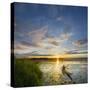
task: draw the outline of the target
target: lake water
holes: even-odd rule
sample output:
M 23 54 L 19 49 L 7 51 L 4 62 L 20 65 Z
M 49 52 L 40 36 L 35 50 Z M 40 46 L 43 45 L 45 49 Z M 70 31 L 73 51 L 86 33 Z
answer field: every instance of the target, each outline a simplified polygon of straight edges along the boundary
M 55 63 L 55 61 L 51 62 L 52 61 L 45 62 L 41 62 L 39 65 L 40 70 L 43 72 L 43 85 L 55 85 L 66 84 L 70 84 L 77 83 L 75 84 L 82 83 L 87 83 L 87 78 L 88 80 L 87 75 L 87 71 L 88 65 L 87 64 L 87 60 L 79 61 L 64 61 L 62 62 L 57 59 Z M 62 72 L 62 68 L 63 64 L 65 66 L 67 71 L 69 72 L 71 77 L 72 77 L 72 81 L 66 74 L 65 76 Z

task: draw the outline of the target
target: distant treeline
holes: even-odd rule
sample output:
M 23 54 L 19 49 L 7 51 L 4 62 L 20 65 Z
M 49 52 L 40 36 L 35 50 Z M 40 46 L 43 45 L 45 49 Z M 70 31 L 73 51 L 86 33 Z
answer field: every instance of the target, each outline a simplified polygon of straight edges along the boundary
M 25 59 L 33 61 L 38 61 L 36 62 L 43 61 L 56 61 L 57 59 L 61 61 L 87 61 L 89 59 L 87 58 L 19 58 L 19 60 L 25 60 Z

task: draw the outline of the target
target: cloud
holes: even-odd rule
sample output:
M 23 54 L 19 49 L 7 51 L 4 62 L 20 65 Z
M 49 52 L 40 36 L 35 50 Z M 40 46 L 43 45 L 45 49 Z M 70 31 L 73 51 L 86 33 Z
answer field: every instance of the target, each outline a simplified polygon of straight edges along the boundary
M 61 31 L 59 35 L 55 36 L 54 36 L 47 34 L 46 36 L 48 43 L 49 43 L 55 46 L 58 46 L 64 43 L 65 41 L 66 43 L 69 39 L 69 41 L 73 38 L 71 38 L 73 35 L 71 26 L 67 24 L 65 24 L 65 26 L 63 30 Z M 60 17 L 57 18 L 60 19 Z
M 37 48 L 31 44 L 27 42 L 21 41 L 23 42 L 15 42 L 14 45 L 14 53 L 17 54 L 22 54 L 29 53 L 33 54 L 37 52 L 38 50 L 39 49 L 35 49 Z
M 77 47 L 82 47 L 87 45 L 87 39 L 79 39 L 81 40 L 77 40 L 73 42 L 73 45 Z
M 64 54 L 79 54 L 77 52 L 69 51 L 68 51 Z
M 54 44 L 52 45 L 58 46 L 59 44 L 59 42 L 55 41 L 51 41 L 48 43 Z
M 56 20 L 58 21 L 62 21 L 63 19 L 63 17 L 61 16 L 59 17 L 57 17 Z
M 14 52 L 17 53 L 21 52 L 22 53 L 25 51 L 30 51 L 28 50 L 34 51 L 32 49 L 44 47 L 43 39 L 45 38 L 47 31 L 47 26 L 43 26 L 45 27 L 41 27 L 40 29 L 34 30 L 30 32 L 26 33 L 19 33 L 17 34 L 21 37 L 19 38 L 15 37 L 15 40 L 18 40 L 16 41 L 14 41 Z
M 60 39 L 62 40 L 66 40 L 70 39 L 73 34 L 74 33 L 69 32 L 68 33 L 64 33 L 60 34 Z
M 64 24 L 64 27 L 61 33 L 60 34 L 60 39 L 63 40 L 68 40 L 69 38 L 69 41 L 72 36 L 73 36 L 72 29 L 71 25 L 67 24 Z
M 20 42 L 16 42 L 18 43 L 14 43 L 14 51 L 12 51 L 16 54 L 22 53 L 31 48 L 30 47 L 30 46 L 25 45 Z
M 75 49 L 77 50 L 69 50 L 64 53 L 66 54 L 87 54 L 88 53 L 87 50 L 79 50 Z
M 46 36 L 47 43 L 51 44 L 55 46 L 58 46 L 59 45 L 59 41 L 56 37 L 48 36 L 47 38 Z
M 39 47 L 40 45 L 40 47 L 44 44 L 42 44 L 47 32 L 48 27 L 46 26 L 45 26 L 37 30 L 35 30 L 33 31 L 28 33 L 29 37 L 30 39 L 31 37 L 31 42 L 32 46 L 36 46 Z
M 71 38 L 71 36 L 74 34 L 71 32 L 64 32 L 60 33 L 60 35 L 53 37 L 55 36 L 48 35 L 46 36 L 46 40 L 48 43 L 53 45 L 56 46 L 62 45 L 63 43 L 68 41 L 69 40 L 70 42 Z
M 48 46 L 46 47 L 45 48 L 45 49 L 50 50 L 54 49 L 52 48 L 54 47 Z
M 33 51 L 31 52 L 29 52 L 22 55 L 26 56 L 35 55 L 38 55 L 38 51 Z
M 20 41 L 21 44 L 27 46 L 27 47 L 31 47 L 32 46 L 34 47 L 37 46 L 33 44 L 29 41 L 21 40 L 23 41 Z
M 14 45 L 14 50 L 23 50 L 29 48 L 30 48 L 30 46 L 26 44 L 19 42 L 15 42 Z

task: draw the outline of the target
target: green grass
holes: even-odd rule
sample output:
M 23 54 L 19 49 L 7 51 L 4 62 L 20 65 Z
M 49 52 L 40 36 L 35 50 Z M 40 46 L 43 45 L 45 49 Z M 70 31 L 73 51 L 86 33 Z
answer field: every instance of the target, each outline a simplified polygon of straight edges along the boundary
M 20 60 L 22 59 L 18 60 L 20 59 L 15 59 L 15 63 L 14 70 L 15 68 L 14 73 L 15 87 L 19 87 L 32 86 L 38 86 L 42 85 L 42 73 L 36 63 L 31 61 L 32 60 L 24 60 L 26 59 L 22 60 L 24 59 Z

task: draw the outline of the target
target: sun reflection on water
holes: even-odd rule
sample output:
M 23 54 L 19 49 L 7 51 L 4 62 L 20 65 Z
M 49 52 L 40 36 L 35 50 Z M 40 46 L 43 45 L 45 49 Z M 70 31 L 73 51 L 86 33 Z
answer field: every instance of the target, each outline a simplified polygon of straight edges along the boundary
M 55 71 L 58 72 L 59 72 L 59 64 L 60 66 L 59 58 L 57 58 L 55 65 Z
M 60 78 L 60 65 L 59 58 L 57 56 L 56 60 L 53 72 L 52 77 L 54 81 L 58 82 L 58 81 Z

